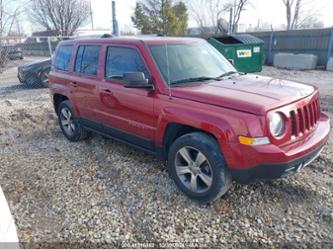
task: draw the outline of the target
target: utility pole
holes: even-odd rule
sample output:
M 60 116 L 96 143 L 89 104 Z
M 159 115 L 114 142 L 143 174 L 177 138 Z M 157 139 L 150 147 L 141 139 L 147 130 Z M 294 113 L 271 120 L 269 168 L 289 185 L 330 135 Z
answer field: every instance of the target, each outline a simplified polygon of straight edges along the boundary
M 163 26 L 163 30 L 162 34 L 163 33 L 162 35 L 165 36 L 167 35 L 166 20 L 165 4 L 166 4 L 164 0 L 162 0 L 161 6 L 162 8 L 162 12 L 163 18 L 162 16 Z
M 89 0 L 90 6 L 90 12 L 91 24 L 92 30 L 94 30 L 94 26 L 93 15 L 92 9 L 91 0 Z
M 112 34 L 115 36 L 119 36 L 119 30 L 118 23 L 116 17 L 116 2 L 113 0 L 112 1 Z
M 228 35 L 231 35 L 233 33 L 233 29 L 234 15 L 234 8 L 232 7 L 231 6 L 230 11 L 229 23 L 228 30 Z

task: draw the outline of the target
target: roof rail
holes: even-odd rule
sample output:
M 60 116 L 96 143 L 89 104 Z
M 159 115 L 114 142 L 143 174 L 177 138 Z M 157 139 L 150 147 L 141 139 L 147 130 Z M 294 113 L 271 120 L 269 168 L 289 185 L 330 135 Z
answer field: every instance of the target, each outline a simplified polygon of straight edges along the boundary
M 161 33 L 155 33 L 153 34 L 144 34 L 136 35 L 136 37 L 162 37 L 167 36 Z
M 77 36 L 73 39 L 79 40 L 77 39 L 89 39 L 104 38 L 110 38 L 114 37 L 110 34 L 106 34 L 108 33 L 101 35 L 89 35 Z
M 100 37 L 103 38 L 110 38 L 114 37 L 110 34 L 106 34 L 108 33 L 104 34 Z

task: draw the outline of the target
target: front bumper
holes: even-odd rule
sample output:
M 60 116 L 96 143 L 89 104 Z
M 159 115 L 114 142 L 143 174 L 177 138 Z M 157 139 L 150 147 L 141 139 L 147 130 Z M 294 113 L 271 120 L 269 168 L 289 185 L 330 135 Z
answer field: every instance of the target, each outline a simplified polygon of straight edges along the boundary
M 309 154 L 301 158 L 285 163 L 265 165 L 259 165 L 253 168 L 247 169 L 231 169 L 232 177 L 238 182 L 244 184 L 248 184 L 257 180 L 269 180 L 289 176 L 300 171 L 307 166 L 319 156 L 323 148 L 323 144 L 320 148 Z
M 18 74 L 17 76 L 19 80 L 22 84 L 31 85 L 33 85 L 40 82 L 40 79 L 38 77 L 38 72 L 32 71 L 26 71 L 18 70 Z
M 229 168 L 235 180 L 241 183 L 249 183 L 259 179 L 273 179 L 290 175 L 301 170 L 303 168 L 311 163 L 319 155 L 329 136 L 330 128 L 330 122 L 328 116 L 322 113 L 317 126 L 313 133 L 309 134 L 302 139 L 298 141 L 282 147 L 277 146 L 273 144 L 258 146 L 240 146 L 237 154 L 243 156 L 238 156 L 238 162 L 240 166 L 234 166 L 229 164 Z

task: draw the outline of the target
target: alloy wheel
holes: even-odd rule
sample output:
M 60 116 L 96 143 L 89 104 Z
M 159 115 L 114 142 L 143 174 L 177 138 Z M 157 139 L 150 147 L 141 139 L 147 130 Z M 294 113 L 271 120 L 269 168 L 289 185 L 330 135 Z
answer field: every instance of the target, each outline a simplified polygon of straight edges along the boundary
M 213 172 L 210 164 L 207 158 L 202 152 L 195 148 L 189 146 L 185 146 L 178 150 L 176 154 L 175 161 L 175 166 L 177 175 L 180 180 L 185 187 L 192 191 L 196 193 L 201 193 L 207 191 L 211 187 L 213 180 Z
M 65 107 L 61 109 L 60 116 L 60 121 L 64 131 L 65 131 L 68 136 L 73 136 L 75 131 L 75 126 L 72 113 L 71 112 L 67 107 Z

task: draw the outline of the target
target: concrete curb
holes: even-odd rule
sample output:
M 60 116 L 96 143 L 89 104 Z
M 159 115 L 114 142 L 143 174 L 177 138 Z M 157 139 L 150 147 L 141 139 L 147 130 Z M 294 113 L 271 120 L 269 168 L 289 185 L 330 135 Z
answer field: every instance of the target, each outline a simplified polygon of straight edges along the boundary
M 333 57 L 330 57 L 328 61 L 326 69 L 329 71 L 333 71 Z
M 311 70 L 315 69 L 318 61 L 318 56 L 310 54 L 300 54 L 282 53 L 278 53 L 276 54 L 275 54 L 273 63 L 274 67 L 290 69 L 303 70 Z
M 19 248 L 18 239 L 15 223 L 10 211 L 8 204 L 1 188 L 0 186 L 0 248 L 3 249 L 11 248 L 9 249 Z

